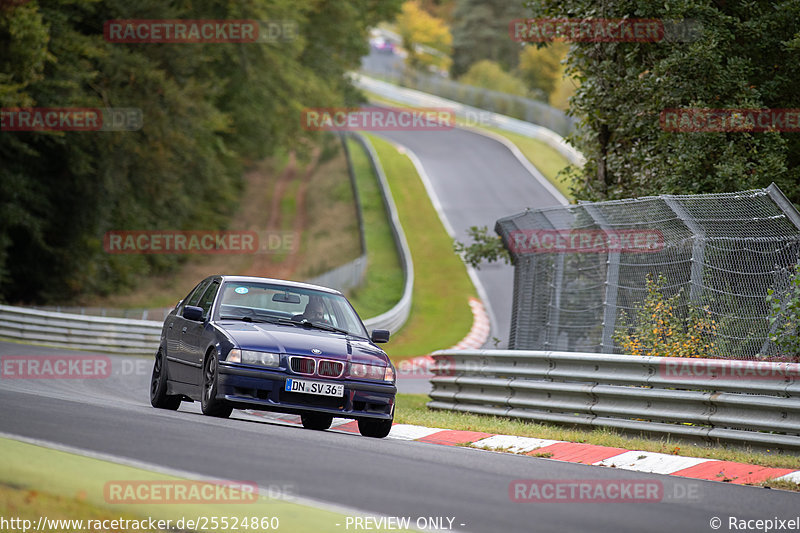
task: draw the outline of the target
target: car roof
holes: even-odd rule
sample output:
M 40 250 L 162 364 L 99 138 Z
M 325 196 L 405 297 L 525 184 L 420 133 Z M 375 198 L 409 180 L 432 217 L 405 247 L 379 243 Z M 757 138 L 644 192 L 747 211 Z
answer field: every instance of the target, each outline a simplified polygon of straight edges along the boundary
M 220 277 L 224 282 L 243 283 L 267 283 L 286 286 L 289 287 L 311 289 L 338 295 L 342 294 L 340 291 L 327 287 L 302 282 L 263 277 L 247 276 L 222 275 L 220 276 L 211 276 L 214 277 Z

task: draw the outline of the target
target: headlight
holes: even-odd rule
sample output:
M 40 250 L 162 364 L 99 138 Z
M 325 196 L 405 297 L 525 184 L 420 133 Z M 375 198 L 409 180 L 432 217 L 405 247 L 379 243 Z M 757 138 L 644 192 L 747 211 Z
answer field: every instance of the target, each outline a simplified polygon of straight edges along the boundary
M 269 367 L 278 367 L 280 363 L 280 355 L 273 353 L 253 351 L 249 350 L 231 349 L 226 357 L 226 361 L 230 362 L 257 365 Z
M 388 367 L 358 363 L 350 363 L 350 376 L 355 378 L 366 379 L 392 381 L 394 377 L 393 371 Z

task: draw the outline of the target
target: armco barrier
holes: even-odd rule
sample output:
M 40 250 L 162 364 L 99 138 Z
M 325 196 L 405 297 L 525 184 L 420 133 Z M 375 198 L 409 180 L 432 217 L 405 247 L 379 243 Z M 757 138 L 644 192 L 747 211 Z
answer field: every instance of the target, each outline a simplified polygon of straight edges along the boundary
M 584 155 L 567 143 L 559 134 L 544 127 L 514 118 L 473 107 L 451 100 L 419 91 L 402 87 L 363 75 L 354 73 L 352 77 L 356 86 L 382 97 L 411 106 L 440 107 L 452 109 L 457 117 L 466 118 L 480 117 L 483 119 L 480 125 L 491 126 L 539 140 L 547 144 L 556 150 L 571 163 L 582 167 L 585 161 Z
M 97 317 L 44 311 L 0 305 L 0 336 L 35 343 L 92 351 L 99 351 L 118 354 L 149 355 L 154 354 L 159 344 L 162 322 L 116 318 Z
M 414 280 L 414 270 L 410 250 L 404 234 L 388 183 L 378 157 L 370 142 L 363 136 L 357 134 L 353 137 L 366 149 L 374 173 L 377 177 L 382 195 L 384 206 L 392 228 L 393 237 L 397 248 L 404 274 L 404 288 L 402 296 L 398 303 L 391 309 L 380 315 L 364 320 L 368 329 L 386 329 L 392 332 L 397 331 L 406 321 L 410 313 Z
M 800 450 L 800 364 L 700 359 L 687 359 L 561 352 L 480 350 L 474 351 L 445 350 L 435 353 L 430 408 L 512 417 L 537 421 L 613 428 L 626 431 L 749 445 L 754 447 Z

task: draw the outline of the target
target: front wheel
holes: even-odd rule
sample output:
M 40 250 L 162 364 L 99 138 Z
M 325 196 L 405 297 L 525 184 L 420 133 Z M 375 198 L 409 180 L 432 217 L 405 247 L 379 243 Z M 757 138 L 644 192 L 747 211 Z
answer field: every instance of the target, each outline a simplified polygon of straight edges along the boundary
M 386 420 L 378 419 L 358 419 L 358 426 L 361 436 L 377 438 L 384 438 L 390 433 L 393 420 L 391 419 Z
M 329 429 L 332 423 L 333 416 L 317 413 L 306 413 L 301 415 L 302 426 L 307 429 L 318 430 L 324 430 Z
M 171 410 L 178 410 L 182 399 L 178 396 L 171 396 L 166 394 L 167 388 L 167 379 L 166 364 L 162 349 L 160 347 L 155 357 L 151 380 L 150 395 L 151 405 L 156 408 Z
M 229 417 L 233 408 L 225 401 L 217 399 L 217 391 L 218 367 L 216 353 L 210 352 L 207 357 L 204 366 L 201 403 L 201 407 L 203 414 L 216 417 L 225 418 Z

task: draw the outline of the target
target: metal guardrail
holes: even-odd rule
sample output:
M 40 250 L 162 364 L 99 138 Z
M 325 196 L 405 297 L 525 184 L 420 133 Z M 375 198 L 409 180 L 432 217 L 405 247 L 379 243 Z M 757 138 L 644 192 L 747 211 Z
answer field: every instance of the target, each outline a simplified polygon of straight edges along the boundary
M 139 355 L 153 355 L 159 343 L 163 322 L 115 318 L 99 317 L 44 311 L 0 305 L 0 337 L 12 338 L 29 342 L 92 351 L 100 351 L 109 353 Z
M 342 291 L 359 286 L 362 282 L 365 274 L 367 263 L 367 254 L 363 254 L 351 261 L 317 276 L 304 280 L 308 283 L 336 289 Z
M 386 177 L 377 154 L 368 139 L 355 133 L 354 137 L 364 148 L 368 154 L 374 174 L 377 176 L 385 209 L 391 225 L 394 240 L 397 247 L 404 275 L 404 290 L 401 298 L 393 308 L 380 315 L 365 320 L 365 324 L 368 329 L 386 329 L 392 332 L 398 331 L 406 321 L 410 313 L 414 280 L 414 271 L 412 257 L 410 251 Z
M 557 133 L 544 127 L 521 120 L 470 106 L 451 100 L 419 91 L 398 86 L 363 75 L 354 73 L 352 76 L 354 84 L 360 88 L 369 91 L 382 97 L 412 106 L 441 107 L 452 109 L 456 116 L 465 119 L 469 122 L 479 120 L 479 126 L 491 126 L 506 131 L 522 135 L 542 141 L 556 150 L 572 164 L 583 167 L 585 160 L 583 154 L 570 145 Z
M 510 417 L 545 422 L 614 428 L 625 431 L 748 445 L 761 448 L 800 450 L 800 364 L 702 359 L 687 359 L 561 352 L 480 350 L 474 351 L 444 350 L 435 353 L 430 408 Z
M 356 206 L 356 213 L 359 230 L 359 238 L 360 256 L 345 264 L 306 280 L 309 283 L 337 289 L 343 291 L 360 285 L 363 281 L 367 265 L 367 255 L 365 233 L 364 229 L 362 204 L 350 152 L 347 145 L 346 136 L 340 132 L 339 137 L 348 165 L 348 175 Z
M 578 121 L 561 110 L 547 104 L 545 92 L 536 89 L 530 92 L 538 95 L 539 99 L 521 96 L 462 83 L 444 76 L 414 70 L 403 67 L 397 68 L 398 64 L 380 65 L 370 61 L 363 61 L 359 73 L 404 87 L 456 101 L 460 103 L 500 114 L 541 126 L 564 136 L 574 133 L 577 129 Z

